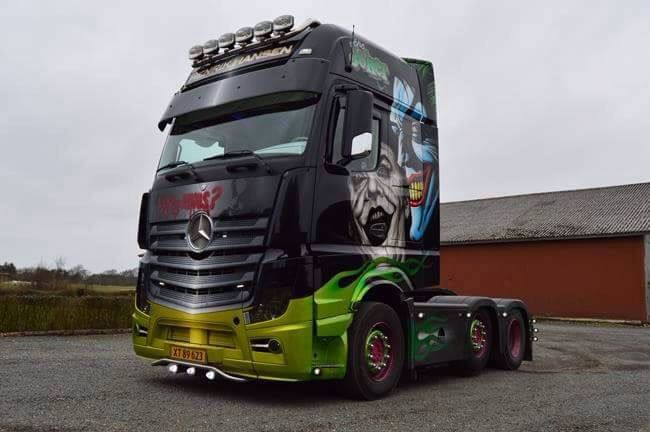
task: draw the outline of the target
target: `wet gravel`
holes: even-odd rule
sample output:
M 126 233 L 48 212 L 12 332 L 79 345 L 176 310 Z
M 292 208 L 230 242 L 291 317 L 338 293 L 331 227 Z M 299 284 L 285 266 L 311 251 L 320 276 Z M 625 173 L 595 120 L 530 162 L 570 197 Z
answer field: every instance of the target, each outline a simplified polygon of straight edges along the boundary
M 328 384 L 302 384 L 209 382 L 202 378 L 170 375 L 162 368 L 153 368 L 132 353 L 129 335 L 0 338 L 0 431 L 73 430 L 133 430 L 326 431 L 513 431 L 650 431 L 650 328 L 575 324 L 540 323 L 540 342 L 535 345 L 535 362 L 525 363 L 518 372 L 487 370 L 479 377 L 459 378 L 443 368 L 422 372 L 417 382 L 403 382 L 395 393 L 383 400 L 372 402 L 354 402 L 341 399 Z

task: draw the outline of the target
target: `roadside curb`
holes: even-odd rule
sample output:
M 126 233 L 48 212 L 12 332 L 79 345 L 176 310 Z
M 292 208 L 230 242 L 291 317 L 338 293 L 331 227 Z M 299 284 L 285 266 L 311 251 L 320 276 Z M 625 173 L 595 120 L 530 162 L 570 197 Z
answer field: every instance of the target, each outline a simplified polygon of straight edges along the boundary
M 32 331 L 12 332 L 0 333 L 0 338 L 5 337 L 41 336 L 78 336 L 83 335 L 122 334 L 131 332 L 131 328 L 127 328 L 123 329 L 89 329 L 67 330 Z
M 550 322 L 559 322 L 581 324 L 611 325 L 643 327 L 648 327 L 650 324 L 637 320 L 621 320 L 609 319 L 587 318 L 577 318 L 557 317 L 535 316 L 534 318 L 539 322 L 549 321 Z

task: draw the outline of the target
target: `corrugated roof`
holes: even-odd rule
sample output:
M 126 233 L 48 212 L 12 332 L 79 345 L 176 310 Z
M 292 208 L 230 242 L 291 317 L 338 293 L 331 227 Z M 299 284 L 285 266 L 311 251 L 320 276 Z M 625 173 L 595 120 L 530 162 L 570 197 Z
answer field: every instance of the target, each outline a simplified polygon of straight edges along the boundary
M 441 204 L 441 244 L 486 242 L 513 241 L 540 239 L 573 238 L 624 235 L 650 232 L 650 183 L 626 185 L 578 190 L 541 193 L 445 203 Z

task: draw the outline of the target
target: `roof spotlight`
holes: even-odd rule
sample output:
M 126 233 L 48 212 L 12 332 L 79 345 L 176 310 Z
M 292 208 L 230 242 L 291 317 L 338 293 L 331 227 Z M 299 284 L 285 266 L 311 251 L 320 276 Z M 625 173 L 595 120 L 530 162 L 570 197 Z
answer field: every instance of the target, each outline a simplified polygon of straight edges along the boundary
M 290 31 L 294 24 L 294 17 L 291 15 L 282 15 L 274 19 L 273 24 L 273 28 L 274 32 L 282 34 Z
M 199 45 L 197 45 L 192 47 L 189 51 L 189 59 L 192 60 L 198 60 L 202 58 L 204 54 L 203 50 L 203 46 Z
M 261 41 L 266 39 L 270 37 L 273 31 L 273 23 L 270 21 L 261 21 L 255 25 L 254 30 L 254 35 L 257 40 Z
M 211 39 L 204 43 L 203 48 L 203 53 L 206 55 L 217 54 L 219 50 L 219 44 L 218 40 Z
M 229 50 L 233 48 L 235 44 L 235 34 L 231 33 L 226 33 L 222 35 L 218 38 L 219 48 L 226 49 L 224 50 Z
M 235 34 L 235 40 L 240 46 L 244 46 L 248 44 L 252 41 L 254 35 L 254 31 L 252 27 L 241 27 Z

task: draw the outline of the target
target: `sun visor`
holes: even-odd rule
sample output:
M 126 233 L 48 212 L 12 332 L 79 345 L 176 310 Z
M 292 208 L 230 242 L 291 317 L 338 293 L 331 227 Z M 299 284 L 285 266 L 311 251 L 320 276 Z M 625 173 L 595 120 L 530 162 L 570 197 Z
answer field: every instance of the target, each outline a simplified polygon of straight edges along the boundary
M 224 104 L 249 98 L 283 92 L 296 91 L 311 92 L 320 94 L 329 68 L 328 62 L 321 59 L 311 58 L 291 59 L 286 63 L 282 65 L 249 72 L 211 82 L 175 95 L 166 110 L 158 124 L 159 130 L 164 130 L 165 126 L 174 118 L 187 113 L 208 109 Z

